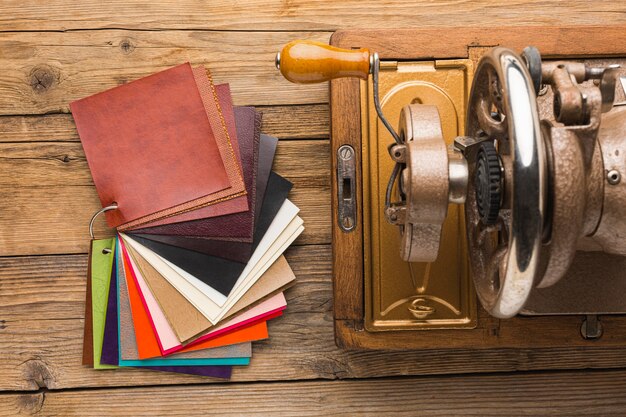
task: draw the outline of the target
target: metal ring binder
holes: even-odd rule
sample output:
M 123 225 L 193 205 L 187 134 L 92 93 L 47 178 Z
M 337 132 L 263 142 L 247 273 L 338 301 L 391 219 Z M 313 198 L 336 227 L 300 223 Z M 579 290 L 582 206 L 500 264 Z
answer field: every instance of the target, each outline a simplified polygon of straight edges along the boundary
M 93 225 L 96 219 L 99 215 L 108 211 L 117 209 L 118 207 L 117 203 L 114 203 L 101 209 L 93 215 L 90 221 L 89 226 L 89 232 L 92 240 L 93 239 L 94 239 Z

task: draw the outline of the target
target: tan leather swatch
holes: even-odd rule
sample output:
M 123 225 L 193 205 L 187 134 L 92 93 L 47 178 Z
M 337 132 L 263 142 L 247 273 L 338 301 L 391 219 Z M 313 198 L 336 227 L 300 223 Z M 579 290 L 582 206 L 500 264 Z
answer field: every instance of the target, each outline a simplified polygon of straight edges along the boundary
M 150 289 L 179 340 L 183 342 L 204 331 L 211 326 L 210 321 L 203 315 L 180 293 L 165 279 L 143 258 L 130 245 L 126 245 L 126 249 L 133 258 L 141 272 Z
M 282 254 L 261 277 L 241 298 L 227 313 L 220 323 L 230 319 L 234 317 L 238 314 L 242 313 L 270 297 L 285 290 L 295 283 L 296 277 L 285 258 Z M 208 329 L 187 342 L 191 342 L 196 339 L 207 333 L 211 329 Z

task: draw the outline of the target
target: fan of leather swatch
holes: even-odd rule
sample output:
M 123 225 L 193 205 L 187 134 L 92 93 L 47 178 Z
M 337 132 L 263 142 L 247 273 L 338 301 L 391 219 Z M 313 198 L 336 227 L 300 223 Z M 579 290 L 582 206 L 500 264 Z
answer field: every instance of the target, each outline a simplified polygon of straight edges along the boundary
M 287 305 L 284 293 L 296 279 L 283 253 L 305 229 L 298 208 L 288 199 L 292 183 L 272 171 L 278 140 L 262 133 L 262 115 L 252 107 L 234 107 L 229 84 L 214 85 L 209 71 L 202 66 L 193 67 L 186 63 L 74 102 L 70 106 L 107 222 L 119 232 L 115 238 L 91 240 L 86 290 L 83 364 L 98 369 L 126 369 L 139 368 L 228 379 L 234 366 L 247 366 L 253 359 L 253 342 L 269 338 L 267 322 L 282 316 Z

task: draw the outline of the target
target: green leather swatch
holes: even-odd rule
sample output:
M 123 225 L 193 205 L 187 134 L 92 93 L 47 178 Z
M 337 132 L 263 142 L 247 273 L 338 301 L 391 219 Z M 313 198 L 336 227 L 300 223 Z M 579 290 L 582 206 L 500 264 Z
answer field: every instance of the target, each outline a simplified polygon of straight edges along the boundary
M 91 262 L 92 304 L 94 369 L 115 369 L 115 366 L 100 364 L 101 357 L 108 300 L 108 295 L 115 251 L 115 238 L 92 240 Z M 104 253 L 105 248 L 111 251 L 108 253 Z

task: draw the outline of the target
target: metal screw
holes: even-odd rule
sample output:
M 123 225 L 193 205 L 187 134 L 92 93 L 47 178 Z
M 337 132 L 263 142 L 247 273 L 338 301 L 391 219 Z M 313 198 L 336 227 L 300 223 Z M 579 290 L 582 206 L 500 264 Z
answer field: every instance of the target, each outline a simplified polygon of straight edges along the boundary
M 583 321 L 580 331 L 583 338 L 586 339 L 597 339 L 601 337 L 603 333 L 603 328 L 601 323 L 599 320 L 597 315 L 587 315 Z
M 607 179 L 608 183 L 612 185 L 616 185 L 620 183 L 621 179 L 621 175 L 619 171 L 613 169 L 607 172 Z
M 339 154 L 342 159 L 347 160 L 351 159 L 353 155 L 353 151 L 351 147 L 346 145 L 343 145 L 339 150 Z

